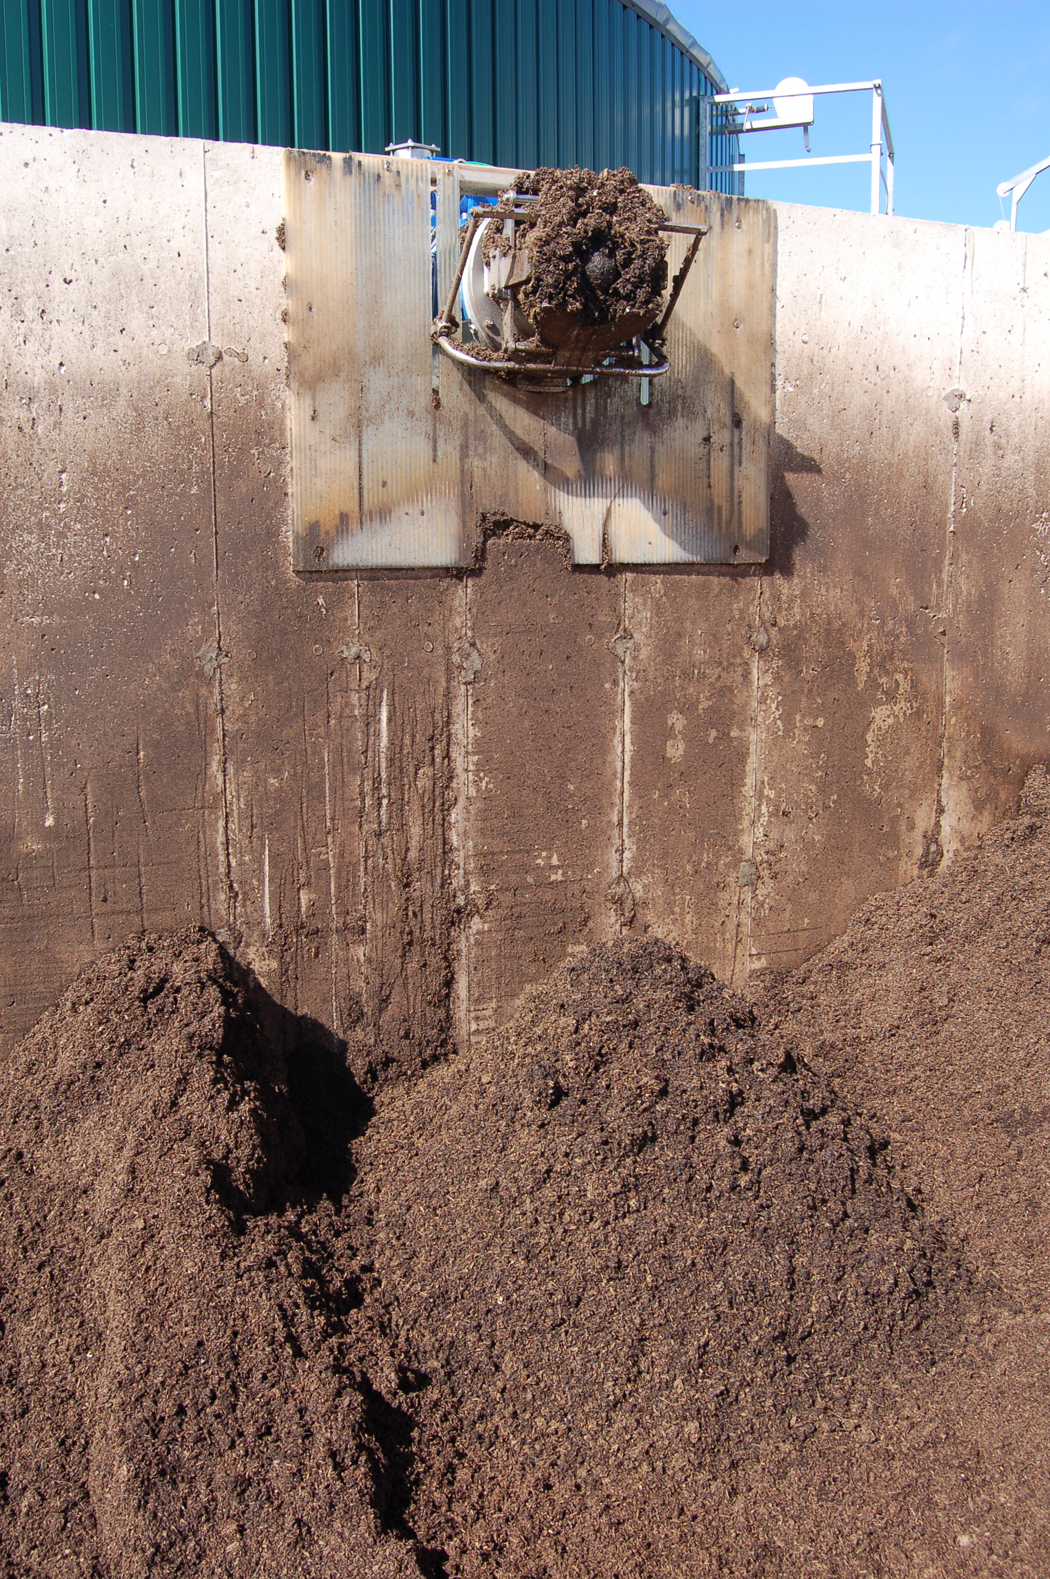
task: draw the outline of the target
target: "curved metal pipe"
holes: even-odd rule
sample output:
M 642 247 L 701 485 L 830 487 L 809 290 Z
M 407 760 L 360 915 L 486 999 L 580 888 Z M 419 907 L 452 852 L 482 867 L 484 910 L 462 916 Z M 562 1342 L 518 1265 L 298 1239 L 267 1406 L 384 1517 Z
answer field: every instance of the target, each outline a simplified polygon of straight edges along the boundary
M 472 357 L 466 350 L 451 343 L 446 333 L 438 333 L 434 337 L 437 345 L 455 361 L 479 371 L 503 374 L 508 373 L 557 379 L 590 376 L 610 376 L 648 378 L 659 376 L 667 372 L 670 365 L 666 353 L 649 351 L 658 358 L 651 363 L 628 367 L 596 365 L 575 367 L 556 365 L 549 363 L 523 363 L 511 361 L 496 361 Z

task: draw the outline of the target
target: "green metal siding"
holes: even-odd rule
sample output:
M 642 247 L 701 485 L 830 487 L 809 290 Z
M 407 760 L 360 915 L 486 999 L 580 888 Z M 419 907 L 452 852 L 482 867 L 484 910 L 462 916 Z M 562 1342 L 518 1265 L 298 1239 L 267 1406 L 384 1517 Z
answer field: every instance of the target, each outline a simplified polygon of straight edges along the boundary
M 412 138 L 437 145 L 443 155 L 506 165 L 628 165 L 643 181 L 698 181 L 704 164 L 729 163 L 728 148 L 701 161 L 699 96 L 717 91 L 716 71 L 701 68 L 702 55 L 661 7 L 628 0 L 0 0 L 0 118 L 6 121 L 254 142 L 321 149 L 381 152 L 388 143 Z

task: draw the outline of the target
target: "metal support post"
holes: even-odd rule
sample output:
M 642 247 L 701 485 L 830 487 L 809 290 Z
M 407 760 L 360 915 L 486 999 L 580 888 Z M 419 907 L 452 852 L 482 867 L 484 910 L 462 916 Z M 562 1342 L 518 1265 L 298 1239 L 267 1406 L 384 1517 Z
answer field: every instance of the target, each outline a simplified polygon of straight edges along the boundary
M 881 83 L 874 83 L 873 88 L 871 162 L 871 201 L 870 212 L 874 215 L 878 215 L 881 209 L 882 152 L 883 102 Z
M 712 102 L 709 95 L 698 95 L 698 177 L 697 186 L 699 190 L 709 189 L 710 181 L 711 153 Z

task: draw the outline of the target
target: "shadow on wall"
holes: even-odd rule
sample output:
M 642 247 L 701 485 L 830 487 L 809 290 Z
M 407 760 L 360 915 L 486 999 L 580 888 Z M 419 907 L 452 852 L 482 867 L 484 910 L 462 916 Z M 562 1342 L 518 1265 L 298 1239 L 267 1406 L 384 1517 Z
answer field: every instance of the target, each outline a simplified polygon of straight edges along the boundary
M 544 447 L 538 447 L 527 425 L 535 420 L 536 394 L 501 387 L 498 403 L 476 377 L 472 388 L 477 404 L 518 457 L 548 482 L 567 492 L 582 487 L 600 490 L 606 459 L 599 434 L 595 434 L 587 403 L 599 400 L 589 385 L 579 392 L 580 421 L 571 450 L 572 466 L 565 467 L 565 455 L 550 445 L 550 428 L 544 430 Z M 796 549 L 809 538 L 809 523 L 799 512 L 787 477 L 800 474 L 823 476 L 821 464 L 775 431 L 771 434 L 769 464 L 770 511 L 768 560 L 759 566 L 710 563 L 637 565 L 629 568 L 664 575 L 768 572 L 787 577 L 793 573 Z M 664 495 L 652 474 L 644 478 L 626 475 L 617 486 L 626 481 L 652 497 L 655 509 L 663 503 L 675 507 L 665 510 L 669 536 L 685 540 L 681 528 L 683 513 L 690 514 L 688 499 Z M 486 539 L 494 532 L 493 523 L 511 520 L 498 510 L 479 516 L 472 569 L 483 564 Z M 567 541 L 565 532 L 549 523 L 519 523 L 513 523 L 535 536 L 554 535 Z M 699 446 L 709 462 L 710 435 Z M 679 478 L 686 476 L 691 467 L 679 471 Z M 683 423 L 690 421 L 687 414 L 679 414 Z M 559 436 L 569 439 L 569 431 Z
M 806 474 L 823 475 L 821 466 L 815 458 L 800 451 L 786 438 L 774 431 L 772 435 L 770 453 L 770 523 L 769 556 L 763 570 L 784 577 L 793 575 L 796 550 L 809 536 L 809 522 L 799 513 L 788 479 L 789 475 Z
M 775 431 L 771 437 L 770 470 L 769 554 L 767 560 L 758 564 L 735 565 L 716 563 L 617 565 L 616 570 L 630 570 L 632 574 L 679 577 L 775 575 L 786 578 L 794 575 L 796 550 L 807 541 L 811 530 L 809 522 L 799 511 L 788 479 L 791 475 L 808 474 L 823 477 L 823 470 L 817 459 L 803 452 Z M 522 527 L 522 536 L 566 536 L 556 528 Z M 499 535 L 503 528 L 498 520 L 494 526 L 490 519 L 482 518 L 483 537 Z M 599 567 L 575 566 L 574 574 L 584 574 Z M 484 564 L 484 552 L 481 548 L 477 563 Z
M 577 537 L 595 510 L 599 521 L 605 507 L 605 531 L 611 510 L 637 503 L 642 520 L 651 519 L 658 534 L 700 564 L 736 564 L 734 541 L 743 542 L 761 513 L 769 416 L 767 399 L 753 405 L 744 386 L 697 334 L 683 326 L 674 355 L 679 368 L 656 386 L 652 403 L 642 405 L 636 381 L 597 380 L 553 397 L 472 371 L 464 375 L 464 387 L 473 401 L 474 450 L 489 466 L 522 464 L 533 480 L 522 492 L 504 490 L 502 478 L 481 469 L 475 477 L 474 496 L 487 498 L 493 511 L 528 500 L 551 520 L 562 520 Z

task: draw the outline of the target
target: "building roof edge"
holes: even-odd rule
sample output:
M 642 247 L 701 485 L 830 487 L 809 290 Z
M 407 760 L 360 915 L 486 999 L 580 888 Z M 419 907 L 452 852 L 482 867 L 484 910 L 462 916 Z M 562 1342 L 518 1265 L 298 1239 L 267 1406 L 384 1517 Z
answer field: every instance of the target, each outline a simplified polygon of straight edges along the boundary
M 624 4 L 655 26 L 690 57 L 713 80 L 719 92 L 729 92 L 728 84 L 711 56 L 683 26 L 660 0 L 623 0 Z

